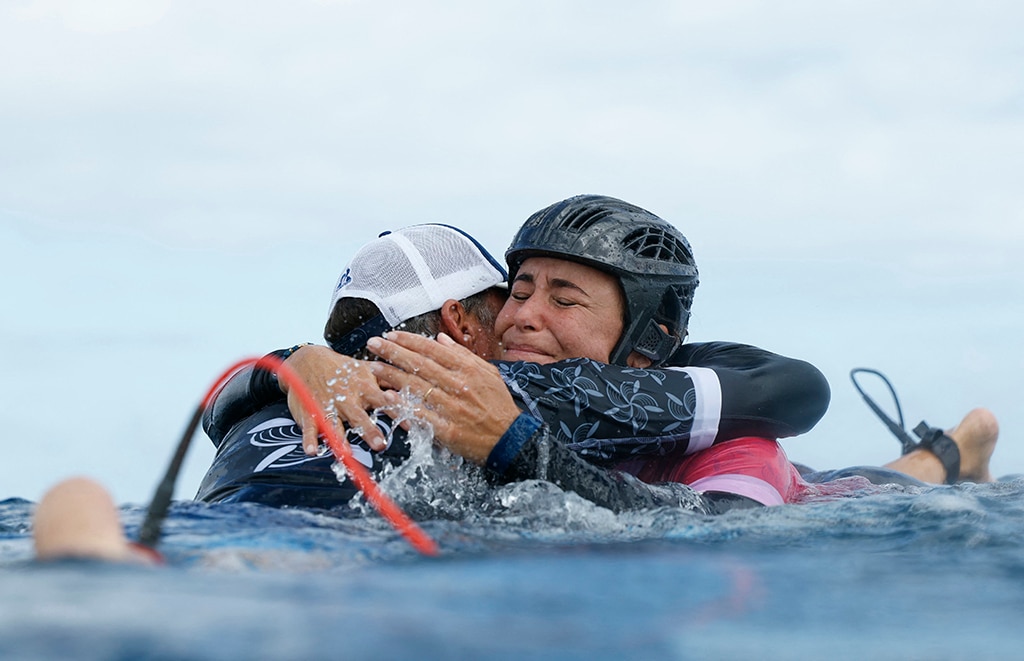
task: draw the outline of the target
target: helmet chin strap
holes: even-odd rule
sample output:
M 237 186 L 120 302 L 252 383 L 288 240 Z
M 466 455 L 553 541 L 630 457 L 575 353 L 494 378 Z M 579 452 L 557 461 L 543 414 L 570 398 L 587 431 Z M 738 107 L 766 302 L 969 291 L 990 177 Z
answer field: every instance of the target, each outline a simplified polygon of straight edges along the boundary
M 644 329 L 635 340 L 631 339 L 637 335 L 631 327 L 615 347 L 610 359 L 611 364 L 626 366 L 629 355 L 634 351 L 652 361 L 652 367 L 657 367 L 666 361 L 674 352 L 679 347 L 680 339 L 668 333 L 658 324 L 653 319 L 649 319 Z

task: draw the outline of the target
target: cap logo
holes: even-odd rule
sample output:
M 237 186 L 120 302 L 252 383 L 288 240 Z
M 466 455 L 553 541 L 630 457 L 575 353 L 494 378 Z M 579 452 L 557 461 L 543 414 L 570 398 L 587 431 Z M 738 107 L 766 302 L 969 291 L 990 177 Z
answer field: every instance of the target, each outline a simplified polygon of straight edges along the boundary
M 351 268 L 346 268 L 339 278 L 336 290 L 342 289 L 346 286 L 352 282 L 351 272 Z
M 473 239 L 459 230 L 442 225 L 425 224 L 412 226 L 384 235 L 360 248 L 337 280 L 329 313 L 333 313 L 337 301 L 347 298 L 364 299 L 373 303 L 392 327 L 426 312 L 437 311 L 446 299 L 461 300 L 507 281 L 507 275 L 497 262 Z

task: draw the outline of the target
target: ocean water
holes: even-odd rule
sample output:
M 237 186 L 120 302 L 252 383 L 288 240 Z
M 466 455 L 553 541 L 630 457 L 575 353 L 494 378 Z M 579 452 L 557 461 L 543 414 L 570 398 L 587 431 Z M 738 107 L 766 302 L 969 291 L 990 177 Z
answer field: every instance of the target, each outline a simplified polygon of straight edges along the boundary
M 440 462 L 418 470 L 419 481 L 390 476 L 382 483 L 440 545 L 439 557 L 420 556 L 382 519 L 357 507 L 338 512 L 271 509 L 256 505 L 212 505 L 183 501 L 173 504 L 160 547 L 170 560 L 165 567 L 149 568 L 76 561 L 37 564 L 31 561 L 31 502 L 13 497 L 0 503 L 0 659 L 296 659 L 341 658 L 408 659 L 591 659 L 642 658 L 687 659 L 958 659 L 1018 657 L 1024 641 L 1024 478 L 984 485 L 880 490 L 870 495 L 705 517 L 668 509 L 616 515 L 545 483 L 529 482 L 490 490 L 462 467 Z M 121 508 L 130 535 L 136 532 L 146 508 L 134 505 Z

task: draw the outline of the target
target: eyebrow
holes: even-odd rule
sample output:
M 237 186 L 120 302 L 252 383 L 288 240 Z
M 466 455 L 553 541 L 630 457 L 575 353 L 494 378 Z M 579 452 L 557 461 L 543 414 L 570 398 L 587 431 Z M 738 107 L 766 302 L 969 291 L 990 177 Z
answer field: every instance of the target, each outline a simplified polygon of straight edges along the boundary
M 582 294 L 589 297 L 589 294 L 581 287 L 572 281 L 561 278 L 551 278 L 550 281 L 552 289 L 569 289 L 580 292 Z M 518 282 L 535 283 L 535 278 L 533 274 L 529 273 L 520 273 L 514 278 L 513 283 Z

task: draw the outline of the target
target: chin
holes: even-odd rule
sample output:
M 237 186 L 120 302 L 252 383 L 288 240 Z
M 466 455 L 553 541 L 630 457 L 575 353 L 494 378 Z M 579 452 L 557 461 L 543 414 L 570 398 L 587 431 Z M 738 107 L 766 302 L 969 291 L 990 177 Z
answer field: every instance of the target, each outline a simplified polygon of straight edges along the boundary
M 555 358 L 549 355 L 530 352 L 511 351 L 506 353 L 504 359 L 511 361 L 519 361 L 540 364 L 549 364 L 557 361 Z

